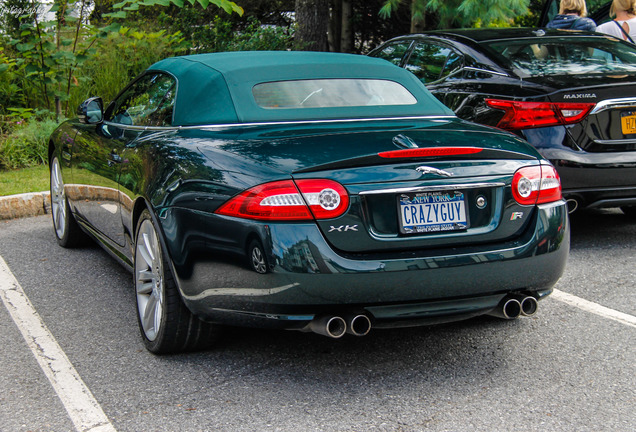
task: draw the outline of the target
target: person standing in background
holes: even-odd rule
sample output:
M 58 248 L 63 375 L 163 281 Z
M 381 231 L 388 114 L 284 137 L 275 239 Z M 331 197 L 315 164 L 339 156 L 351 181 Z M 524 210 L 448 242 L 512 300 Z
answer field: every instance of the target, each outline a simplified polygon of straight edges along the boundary
M 546 26 L 546 28 L 563 29 L 594 31 L 597 29 L 596 23 L 591 19 L 586 17 L 587 13 L 586 3 L 585 0 L 561 0 L 559 10 L 559 14 L 554 17 Z
M 613 0 L 610 10 L 610 17 L 615 17 L 613 20 L 602 24 L 597 27 L 597 31 L 603 33 L 611 35 L 633 43 L 636 39 L 636 0 Z

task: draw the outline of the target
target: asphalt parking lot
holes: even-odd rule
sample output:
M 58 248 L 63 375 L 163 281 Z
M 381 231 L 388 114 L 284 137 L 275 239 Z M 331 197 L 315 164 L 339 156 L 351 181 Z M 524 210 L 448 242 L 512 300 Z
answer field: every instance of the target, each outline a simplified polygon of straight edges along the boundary
M 529 431 L 636 431 L 636 266 L 636 223 L 615 209 L 575 214 L 572 219 L 572 248 L 569 263 L 555 294 L 541 303 L 536 316 L 510 321 L 482 318 L 446 325 L 398 330 L 374 331 L 366 337 L 332 340 L 314 334 L 238 329 L 229 329 L 217 348 L 205 352 L 159 357 L 146 352 L 138 336 L 131 276 L 96 246 L 67 251 L 56 245 L 48 215 L 0 222 L 0 256 L 52 336 L 72 370 L 59 366 L 42 343 L 32 353 L 7 305 L 7 275 L 0 312 L 0 431 L 175 431 L 500 431 L 514 429 Z M 92 422 L 78 427 L 77 414 L 68 408 L 81 398 Z M 44 371 L 48 365 L 55 375 L 68 377 L 54 386 Z M 69 381 L 85 385 L 78 395 Z M 44 358 L 44 367 L 35 359 Z

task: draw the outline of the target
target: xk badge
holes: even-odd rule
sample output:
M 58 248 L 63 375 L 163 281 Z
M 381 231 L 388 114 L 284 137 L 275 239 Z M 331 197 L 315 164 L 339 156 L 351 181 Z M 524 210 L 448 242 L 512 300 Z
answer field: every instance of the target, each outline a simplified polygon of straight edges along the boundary
M 332 226 L 330 226 L 329 232 L 337 231 L 340 232 L 354 231 L 358 232 L 357 225 L 358 224 L 350 226 L 351 225 L 344 225 L 336 227 Z

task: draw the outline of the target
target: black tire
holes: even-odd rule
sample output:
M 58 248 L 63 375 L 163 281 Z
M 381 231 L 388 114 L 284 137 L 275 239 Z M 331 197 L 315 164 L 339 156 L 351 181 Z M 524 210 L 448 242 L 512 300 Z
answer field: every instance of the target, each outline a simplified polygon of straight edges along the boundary
M 627 216 L 631 218 L 636 219 L 636 206 L 623 206 L 625 207 L 621 207 L 622 212 Z
M 207 349 L 218 339 L 219 330 L 218 326 L 201 321 L 188 310 L 182 300 L 168 261 L 160 236 L 160 231 L 157 227 L 148 210 L 144 210 L 139 219 L 135 235 L 134 272 L 134 285 L 136 297 L 138 324 L 145 347 L 152 353 L 163 354 Z
M 87 235 L 80 228 L 72 213 L 66 197 L 64 185 L 60 163 L 57 157 L 53 157 L 50 162 L 50 184 L 51 212 L 54 231 L 58 244 L 63 247 L 68 248 L 74 248 L 85 244 L 88 239 Z

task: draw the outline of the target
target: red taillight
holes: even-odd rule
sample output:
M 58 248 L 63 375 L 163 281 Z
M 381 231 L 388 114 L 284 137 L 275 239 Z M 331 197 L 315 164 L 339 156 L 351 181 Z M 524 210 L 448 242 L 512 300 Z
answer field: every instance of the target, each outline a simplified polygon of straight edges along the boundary
M 425 157 L 446 156 L 465 155 L 478 153 L 482 151 L 482 148 L 472 147 L 435 147 L 431 148 L 426 148 L 406 149 L 381 152 L 377 154 L 383 158 L 406 158 Z
M 514 174 L 512 184 L 512 191 L 514 199 L 521 205 L 532 205 L 552 202 L 560 200 L 562 197 L 560 179 L 555 168 L 549 165 L 541 165 L 539 166 L 525 167 L 520 169 Z
M 216 214 L 259 220 L 299 221 L 303 220 L 335 218 L 343 214 L 348 207 L 349 203 L 348 195 L 344 187 L 335 181 L 320 179 L 307 179 L 294 182 L 290 180 L 280 181 L 263 184 L 252 188 L 234 197 L 217 209 Z
M 517 101 L 493 99 L 484 100 L 489 107 L 506 111 L 504 115 L 496 126 L 503 129 L 511 130 L 563 125 L 576 123 L 584 119 L 594 107 L 595 103 L 565 103 L 537 102 Z

